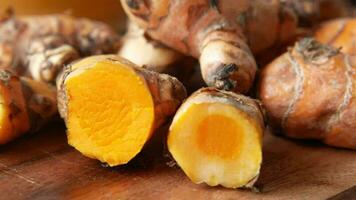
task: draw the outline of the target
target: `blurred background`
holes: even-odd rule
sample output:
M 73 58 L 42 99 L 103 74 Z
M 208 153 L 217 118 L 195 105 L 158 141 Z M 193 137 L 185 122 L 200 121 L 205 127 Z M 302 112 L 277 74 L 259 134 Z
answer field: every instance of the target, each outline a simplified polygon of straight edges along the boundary
M 119 31 L 123 30 L 125 22 L 125 16 L 123 11 L 121 7 L 120 0 L 58 0 L 0 0 L 0 12 L 2 13 L 9 8 L 13 9 L 17 15 L 23 15 L 42 14 L 68 12 L 76 16 L 86 17 L 98 20 L 103 21 L 109 24 Z

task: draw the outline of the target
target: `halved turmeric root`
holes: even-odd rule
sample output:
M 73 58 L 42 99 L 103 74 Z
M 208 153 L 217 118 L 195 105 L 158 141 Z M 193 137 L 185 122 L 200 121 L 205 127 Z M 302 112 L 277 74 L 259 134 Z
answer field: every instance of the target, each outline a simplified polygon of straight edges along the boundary
M 262 161 L 262 138 L 264 130 L 264 125 L 263 114 L 260 105 L 254 100 L 247 97 L 230 92 L 225 92 L 210 88 L 203 88 L 195 93 L 179 108 L 169 129 L 168 142 L 168 149 L 181 168 L 194 183 L 200 183 L 204 182 L 211 186 L 220 185 L 231 188 L 244 187 L 251 187 L 259 175 L 260 166 Z
M 88 157 L 94 158 L 113 166 L 126 163 L 138 154 L 157 128 L 170 116 L 174 114 L 177 108 L 186 96 L 186 92 L 184 86 L 176 79 L 170 76 L 161 74 L 143 69 L 124 59 L 113 55 L 95 56 L 84 59 L 67 67 L 66 71 L 63 73 L 59 90 L 59 107 L 61 116 L 65 119 L 68 130 L 68 143 Z
M 44 83 L 35 81 L 25 77 L 19 77 L 6 70 L 0 69 L 0 145 L 9 142 L 19 136 L 30 131 L 35 131 L 40 128 L 43 123 L 58 113 L 57 112 L 56 92 L 55 88 L 52 88 Z

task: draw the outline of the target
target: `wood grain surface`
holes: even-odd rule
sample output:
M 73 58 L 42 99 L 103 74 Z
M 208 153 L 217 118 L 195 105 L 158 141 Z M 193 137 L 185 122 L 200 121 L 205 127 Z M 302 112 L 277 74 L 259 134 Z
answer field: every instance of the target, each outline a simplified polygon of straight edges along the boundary
M 356 152 L 348 150 L 329 148 L 318 143 L 293 141 L 267 134 L 265 138 L 264 149 L 264 160 L 260 177 L 256 187 L 262 192 L 254 192 L 244 189 L 231 190 L 220 187 L 209 187 L 205 185 L 195 185 L 188 180 L 177 166 L 169 166 L 170 160 L 162 147 L 163 141 L 158 135 L 143 152 L 127 165 L 114 168 L 109 168 L 95 160 L 88 159 L 66 144 L 65 130 L 62 123 L 48 127 L 39 133 L 25 136 L 10 144 L 0 147 L 0 199 L 8 200 L 15 199 L 123 199 L 138 199 L 151 200 L 170 199 L 174 200 L 183 199 L 191 200 L 208 199 L 289 199 L 356 199 L 356 168 Z

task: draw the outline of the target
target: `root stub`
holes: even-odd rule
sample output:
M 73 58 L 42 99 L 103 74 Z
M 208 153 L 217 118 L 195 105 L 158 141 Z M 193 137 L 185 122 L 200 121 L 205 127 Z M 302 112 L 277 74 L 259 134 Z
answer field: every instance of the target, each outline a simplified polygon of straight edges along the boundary
M 244 187 L 252 186 L 254 179 L 258 176 L 262 159 L 262 136 L 264 128 L 263 116 L 259 105 L 253 100 L 246 97 L 229 92 L 224 92 L 213 89 L 206 88 L 198 91 L 189 98 L 181 107 L 175 116 L 169 132 L 168 141 L 168 147 L 171 154 L 190 179 L 195 183 L 200 183 L 204 182 L 211 186 L 220 185 L 231 188 Z
M 135 66 L 127 61 L 114 56 L 95 56 L 83 60 L 73 64 L 63 75 L 62 84 L 60 88 L 60 98 L 65 99 L 60 101 L 61 115 L 65 118 L 68 131 L 68 142 L 83 154 L 89 157 L 98 159 L 112 166 L 126 163 L 139 153 L 154 131 L 164 120 L 168 115 L 172 115 L 176 108 L 185 97 L 185 91 L 182 85 L 174 78 L 145 70 Z M 175 83 L 175 87 L 171 86 Z M 162 92 L 166 92 L 163 96 Z

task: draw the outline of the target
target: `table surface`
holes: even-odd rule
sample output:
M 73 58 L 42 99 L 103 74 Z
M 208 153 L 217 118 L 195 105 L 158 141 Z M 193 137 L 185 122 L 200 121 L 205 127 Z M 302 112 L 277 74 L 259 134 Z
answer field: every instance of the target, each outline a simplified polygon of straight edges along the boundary
M 62 124 L 58 123 L 47 127 L 37 134 L 29 134 L 7 145 L 0 147 L 0 199 L 122 199 L 143 199 L 147 200 L 172 199 L 220 199 L 333 199 L 356 199 L 356 151 L 330 148 L 316 142 L 293 141 L 266 133 L 264 144 L 264 161 L 257 187 L 260 192 L 243 189 L 227 189 L 220 187 L 209 187 L 203 184 L 199 185 L 192 184 L 189 180 L 177 166 L 172 166 L 163 144 L 163 140 L 160 134 L 128 165 L 110 168 L 96 161 L 83 156 L 73 148 L 66 144 L 65 129 Z

